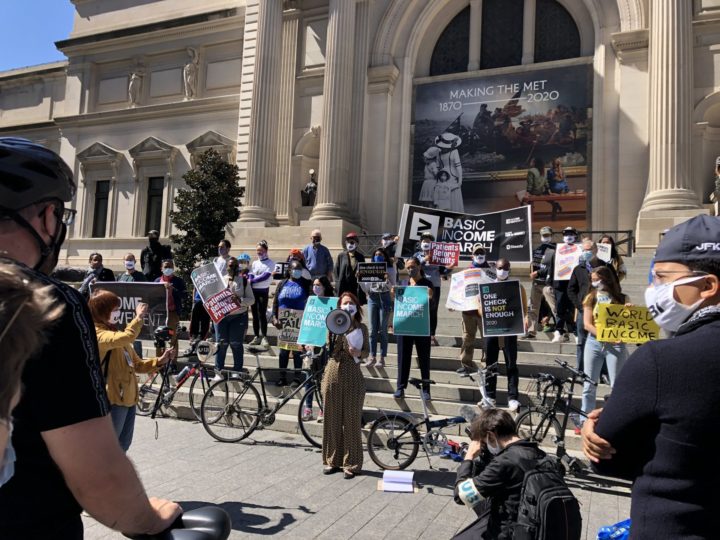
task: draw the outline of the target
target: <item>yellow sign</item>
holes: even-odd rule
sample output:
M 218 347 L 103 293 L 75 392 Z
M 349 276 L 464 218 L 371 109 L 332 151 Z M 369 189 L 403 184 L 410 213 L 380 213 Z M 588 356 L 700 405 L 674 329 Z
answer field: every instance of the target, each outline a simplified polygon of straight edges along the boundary
M 597 340 L 603 342 L 620 342 L 637 344 L 659 339 L 659 327 L 654 321 L 647 308 L 638 306 L 629 307 L 619 304 L 598 304 L 596 325 L 597 331 Z

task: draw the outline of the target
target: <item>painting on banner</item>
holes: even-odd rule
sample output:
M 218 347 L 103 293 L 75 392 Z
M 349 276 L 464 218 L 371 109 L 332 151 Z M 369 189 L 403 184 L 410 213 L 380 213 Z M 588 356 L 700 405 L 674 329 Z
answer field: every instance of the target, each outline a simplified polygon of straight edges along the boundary
M 478 310 L 480 307 L 480 285 L 483 283 L 490 283 L 494 281 L 494 273 L 492 277 L 488 274 L 489 269 L 472 268 L 464 271 L 455 273 L 451 277 L 451 283 L 446 302 L 446 308 L 458 311 L 465 311 Z
M 525 315 L 523 307 L 521 287 L 519 281 L 504 281 L 481 285 L 481 300 L 483 335 L 487 337 L 494 336 L 517 336 L 525 334 Z
M 420 249 L 419 245 L 422 234 L 429 233 L 433 235 L 437 242 L 460 244 L 460 260 L 467 261 L 472 260 L 472 251 L 479 244 L 486 250 L 488 262 L 504 258 L 514 263 L 530 263 L 532 255 L 530 207 L 524 206 L 487 214 L 462 214 L 441 210 L 420 207 L 406 204 L 403 208 L 399 233 L 399 256 L 410 257 Z
M 458 266 L 460 254 L 460 243 L 431 242 L 431 257 L 430 264 L 435 265 L 449 267 L 453 267 Z
M 278 333 L 278 347 L 282 349 L 294 351 L 303 351 L 302 346 L 298 343 L 298 339 L 300 331 L 300 327 L 303 316 L 303 310 L 287 309 L 280 309 L 278 313 L 279 332 Z
M 659 339 L 660 329 L 647 308 L 640 306 L 626 306 L 619 304 L 598 304 L 596 324 L 598 342 L 617 342 L 639 344 Z
M 382 283 L 386 281 L 387 263 L 383 262 L 362 262 L 358 264 L 357 277 L 358 283 Z
M 422 286 L 405 286 L 395 288 L 395 295 L 393 319 L 393 331 L 395 335 L 420 336 L 430 336 L 429 288 Z
M 565 281 L 570 279 L 574 268 L 578 265 L 579 259 L 582 252 L 582 248 L 580 244 L 569 244 L 563 243 L 557 245 L 554 264 L 554 280 L 559 281 Z
M 211 263 L 194 269 L 191 273 L 191 279 L 203 302 L 204 307 L 214 323 L 218 323 L 224 318 L 229 315 L 239 312 L 241 308 L 240 300 L 228 289 L 225 281 L 214 263 Z
M 139 339 L 154 340 L 153 332 L 157 327 L 167 325 L 167 291 L 163 283 L 126 282 L 97 282 L 91 285 L 91 291 L 106 290 L 119 296 L 121 300 L 121 315 L 117 326 L 119 330 L 124 330 L 127 324 L 135 318 L 135 311 L 138 303 L 146 303 L 149 307 Z
M 310 296 L 303 312 L 300 328 L 297 340 L 299 344 L 320 347 L 326 344 L 327 336 L 326 318 L 328 314 L 337 307 L 338 297 L 328 297 Z

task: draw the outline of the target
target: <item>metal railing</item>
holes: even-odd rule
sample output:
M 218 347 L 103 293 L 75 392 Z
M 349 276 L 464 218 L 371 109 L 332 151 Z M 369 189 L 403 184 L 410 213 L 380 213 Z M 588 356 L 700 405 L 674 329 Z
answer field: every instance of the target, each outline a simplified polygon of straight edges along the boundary
M 578 230 L 579 237 L 581 238 L 586 236 L 597 242 L 602 236 L 607 235 L 613 238 L 619 254 L 623 257 L 632 257 L 635 252 L 636 245 L 636 241 L 633 230 Z M 533 245 L 537 245 L 540 241 L 540 237 L 539 233 L 533 233 L 532 237 Z M 554 237 L 558 237 L 560 230 L 554 231 Z

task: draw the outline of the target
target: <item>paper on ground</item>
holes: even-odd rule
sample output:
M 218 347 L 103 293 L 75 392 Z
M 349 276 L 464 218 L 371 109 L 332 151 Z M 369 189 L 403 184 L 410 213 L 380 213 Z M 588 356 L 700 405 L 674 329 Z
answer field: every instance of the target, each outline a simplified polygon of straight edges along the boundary
M 414 472 L 410 471 L 393 471 L 385 470 L 383 476 L 383 491 L 390 492 L 414 492 L 413 481 Z

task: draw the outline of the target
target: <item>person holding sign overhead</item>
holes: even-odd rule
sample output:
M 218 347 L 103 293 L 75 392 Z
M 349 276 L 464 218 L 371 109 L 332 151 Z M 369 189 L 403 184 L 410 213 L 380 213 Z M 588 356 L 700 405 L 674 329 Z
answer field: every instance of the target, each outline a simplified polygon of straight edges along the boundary
M 434 234 L 426 233 L 422 233 L 421 238 L 420 250 L 414 256 L 421 264 L 424 276 L 432 283 L 433 294 L 430 304 L 430 337 L 431 345 L 435 346 L 439 345 L 435 337 L 438 321 L 437 315 L 441 291 L 441 278 L 448 273 L 448 269 L 445 267 L 431 264 L 432 254 L 432 244 L 435 240 Z
M 368 367 L 375 365 L 379 368 L 384 368 L 388 350 L 388 323 L 392 309 L 392 300 L 390 291 L 396 282 L 396 271 L 392 263 L 392 259 L 383 248 L 377 248 L 373 254 L 372 263 L 386 263 L 387 269 L 384 282 L 369 283 L 361 282 L 360 286 L 367 296 L 370 315 L 370 359 L 364 364 Z M 380 341 L 381 357 L 377 362 L 377 351 L 378 340 Z
M 397 345 L 398 367 L 397 388 L 392 397 L 399 399 L 404 398 L 404 391 L 408 383 L 413 345 L 416 345 L 417 357 L 422 379 L 430 379 L 430 360 L 431 340 L 430 336 L 421 336 L 397 335 Z M 406 268 L 410 277 L 410 286 L 427 287 L 431 305 L 434 292 L 432 282 L 425 277 L 421 263 L 414 257 L 406 260 Z M 425 400 L 431 400 L 429 385 L 423 385 L 422 393 Z M 391 290 L 394 297 L 395 288 Z

